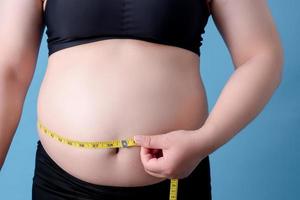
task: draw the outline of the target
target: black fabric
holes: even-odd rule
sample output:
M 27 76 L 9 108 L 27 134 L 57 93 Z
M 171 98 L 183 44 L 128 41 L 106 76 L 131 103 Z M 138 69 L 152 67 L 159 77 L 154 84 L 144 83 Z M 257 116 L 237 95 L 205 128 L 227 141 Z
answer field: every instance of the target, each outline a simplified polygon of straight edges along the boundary
M 119 187 L 95 184 L 84 181 L 73 176 L 65 171 L 56 164 L 47 153 L 43 147 L 40 141 L 38 141 L 37 146 L 34 172 L 32 188 L 32 200 L 142 200 L 169 200 L 170 180 L 168 179 L 161 182 L 146 186 L 126 187 Z M 210 166 L 208 155 L 204 160 L 202 160 L 190 176 L 183 179 L 179 179 L 178 184 L 178 193 L 177 200 L 211 200 Z
M 47 28 L 46 32 L 49 52 L 48 55 L 65 48 L 90 42 L 112 38 L 129 38 L 136 39 L 184 48 L 200 55 L 200 50 L 199 48 L 202 44 L 202 35 L 210 14 L 207 2 L 207 0 L 47 0 L 44 15 L 44 21 Z

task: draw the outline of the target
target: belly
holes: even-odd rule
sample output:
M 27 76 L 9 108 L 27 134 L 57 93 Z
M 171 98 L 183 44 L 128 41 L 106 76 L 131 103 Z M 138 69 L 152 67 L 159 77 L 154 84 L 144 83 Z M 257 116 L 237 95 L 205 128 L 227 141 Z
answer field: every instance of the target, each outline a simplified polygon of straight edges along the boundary
M 39 91 L 37 112 L 38 118 L 46 127 L 67 138 L 83 141 L 102 141 L 129 138 L 137 134 L 151 135 L 158 134 L 164 134 L 170 131 L 180 129 L 192 130 L 200 128 L 208 114 L 205 92 L 199 72 L 199 58 L 187 50 L 135 40 L 121 40 L 114 39 L 90 43 L 69 48 L 56 52 L 49 57 L 47 69 Z M 53 160 L 66 171 L 72 175 L 85 181 L 97 184 L 117 186 L 136 186 L 152 184 L 165 180 L 150 175 L 144 171 L 140 158 L 140 147 L 120 148 L 118 152 L 114 149 L 82 149 L 63 144 L 56 141 L 38 130 L 39 137 L 45 149 Z

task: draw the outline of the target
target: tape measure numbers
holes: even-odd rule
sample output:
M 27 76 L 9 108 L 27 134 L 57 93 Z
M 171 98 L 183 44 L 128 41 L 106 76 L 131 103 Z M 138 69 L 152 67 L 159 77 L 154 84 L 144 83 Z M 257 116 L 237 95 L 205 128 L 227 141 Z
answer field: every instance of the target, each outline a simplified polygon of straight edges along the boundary
M 126 139 L 120 140 L 103 141 L 89 142 L 78 141 L 69 139 L 62 136 L 51 130 L 50 130 L 42 124 L 40 120 L 38 120 L 37 123 L 37 128 L 41 130 L 44 133 L 54 139 L 62 143 L 76 147 L 83 148 L 126 148 L 136 146 L 138 146 L 135 142 L 133 138 Z M 170 187 L 169 200 L 176 200 L 177 198 L 178 184 L 178 179 L 170 179 Z

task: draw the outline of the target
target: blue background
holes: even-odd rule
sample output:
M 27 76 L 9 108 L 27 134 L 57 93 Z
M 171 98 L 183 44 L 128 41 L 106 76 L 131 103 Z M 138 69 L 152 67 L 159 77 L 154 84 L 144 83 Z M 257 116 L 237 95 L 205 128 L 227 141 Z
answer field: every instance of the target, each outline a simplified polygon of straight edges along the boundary
M 285 52 L 285 56 L 283 80 L 271 99 L 264 109 L 253 121 L 231 140 L 211 154 L 212 195 L 214 200 L 284 200 L 300 200 L 300 113 L 300 92 L 299 88 L 300 68 L 299 51 L 296 44 L 300 45 L 300 30 L 299 26 L 300 18 L 300 2 L 296 0 L 281 1 L 275 0 L 268 2 L 281 37 Z M 24 104 L 22 116 L 10 149 L 0 175 L 0 191 L 1 199 L 20 200 L 31 200 L 31 189 L 37 136 L 36 129 L 36 110 L 38 90 L 45 72 L 47 61 L 47 55 L 46 36 L 44 35 L 41 47 L 36 70 Z M 210 110 L 216 101 L 220 92 L 233 70 L 233 67 L 229 53 L 210 16 L 204 36 L 204 43 L 201 49 L 202 53 L 201 62 L 201 71 L 208 97 Z

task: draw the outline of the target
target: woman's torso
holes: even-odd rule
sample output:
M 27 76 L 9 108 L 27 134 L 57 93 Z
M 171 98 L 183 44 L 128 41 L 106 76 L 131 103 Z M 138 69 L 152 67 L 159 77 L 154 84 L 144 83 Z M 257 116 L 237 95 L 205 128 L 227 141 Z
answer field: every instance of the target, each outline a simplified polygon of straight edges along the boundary
M 129 138 L 137 134 L 151 135 L 158 134 L 163 134 L 173 130 L 181 129 L 194 130 L 200 128 L 208 114 L 206 94 L 201 78 L 199 68 L 200 59 L 195 53 L 181 48 L 131 39 L 108 39 L 67 48 L 52 54 L 49 58 L 46 72 L 39 92 L 37 110 L 38 117 L 45 126 L 63 136 L 72 139 L 84 141 L 102 141 Z M 44 147 L 53 160 L 69 173 L 83 180 L 96 184 L 122 186 L 128 186 L 147 185 L 161 181 L 165 179 L 151 176 L 145 172 L 140 159 L 140 147 L 121 148 L 117 154 L 115 149 L 82 149 L 59 143 L 38 130 L 40 139 Z

